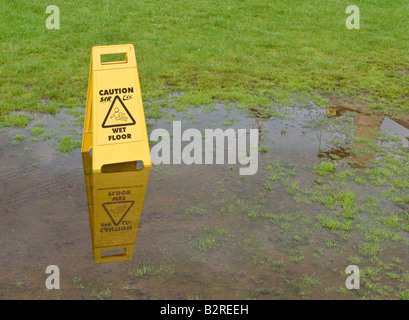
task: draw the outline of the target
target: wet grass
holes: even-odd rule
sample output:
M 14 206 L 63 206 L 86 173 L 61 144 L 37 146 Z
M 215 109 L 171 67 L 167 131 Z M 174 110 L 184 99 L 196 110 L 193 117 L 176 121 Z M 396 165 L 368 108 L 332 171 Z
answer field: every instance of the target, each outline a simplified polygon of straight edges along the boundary
M 98 286 L 100 285 L 93 282 L 84 280 L 78 277 L 73 277 L 72 282 L 80 291 L 82 294 L 84 299 L 101 300 L 107 300 L 111 299 L 112 295 L 112 292 L 110 288 L 113 285 L 107 283 L 102 286 Z
M 279 273 L 283 279 L 280 290 L 285 295 L 295 294 L 302 299 L 320 296 L 318 292 L 324 292 L 335 298 L 374 299 L 404 299 L 408 285 L 406 249 L 409 244 L 407 235 L 408 225 L 407 172 L 408 152 L 397 137 L 383 133 L 375 134 L 372 139 L 355 136 L 353 130 L 348 129 L 355 116 L 348 115 L 340 120 L 323 117 L 318 119 L 320 130 L 328 130 L 341 133 L 339 138 L 321 143 L 321 155 L 341 142 L 349 150 L 355 148 L 356 141 L 360 144 L 354 153 L 332 160 L 325 157 L 316 164 L 308 165 L 290 159 L 270 162 L 268 158 L 264 159 L 258 182 L 253 187 L 251 200 L 239 192 L 234 196 L 235 187 L 246 186 L 246 179 L 222 179 L 216 183 L 211 202 L 200 203 L 200 211 L 205 211 L 207 215 L 190 215 L 204 225 L 200 228 L 189 231 L 189 246 L 195 248 L 198 256 L 216 260 L 221 253 L 239 248 L 244 257 L 253 256 L 244 262 L 262 268 L 254 273 L 255 282 L 263 283 L 247 294 L 253 297 L 274 298 L 276 290 L 269 289 L 267 280 L 273 271 L 276 278 Z M 344 283 L 346 277 L 342 272 L 350 264 L 357 265 L 361 268 L 361 290 L 351 291 L 342 286 L 332 288 L 328 283 L 334 283 L 334 278 Z M 229 238 L 220 238 L 218 233 L 210 227 L 204 227 L 218 213 L 218 228 L 229 230 Z M 262 253 L 271 251 L 270 243 L 277 243 L 279 254 L 262 258 Z M 365 158 L 365 167 L 354 168 L 353 164 Z M 317 129 L 315 125 L 306 129 L 306 135 Z M 235 222 L 230 225 L 225 219 Z
M 73 149 L 78 148 L 81 146 L 81 141 L 75 141 L 71 136 L 65 135 L 59 139 L 59 144 L 57 148 L 57 150 L 63 153 L 70 153 Z
M 33 117 L 23 114 L 10 114 L 12 115 L 8 115 L 1 117 L 0 122 L 0 127 L 13 127 L 22 128 L 26 127 L 29 122 L 29 121 L 33 119 Z
M 44 134 L 44 130 L 43 128 L 35 127 L 30 130 L 30 134 L 33 136 L 37 136 L 42 134 L 43 132 Z
M 318 202 L 325 207 L 326 214 L 316 216 L 323 228 L 330 230 L 338 238 L 325 241 L 326 248 L 338 247 L 345 239 L 350 243 L 356 243 L 354 253 L 348 260 L 351 264 L 361 265 L 369 263 L 374 266 L 363 269 L 362 286 L 370 293 L 366 297 L 374 297 L 405 298 L 399 294 L 407 289 L 396 293 L 396 287 L 385 283 L 401 280 L 403 269 L 398 268 L 403 261 L 398 257 L 393 258 L 394 265 L 384 263 L 385 254 L 400 242 L 404 247 L 408 245 L 407 236 L 402 234 L 402 230 L 407 231 L 408 218 L 407 209 L 408 202 L 403 194 L 407 194 L 407 187 L 402 180 L 406 181 L 408 176 L 405 164 L 408 160 L 407 152 L 402 153 L 400 143 L 390 136 L 389 142 L 395 141 L 395 145 L 384 146 L 380 151 L 371 139 L 366 141 L 361 140 L 374 156 L 368 159 L 366 170 L 353 169 L 340 164 L 341 170 L 333 174 L 328 174 L 327 170 L 317 170 L 318 164 L 314 168 L 317 174 L 326 177 L 314 188 L 317 192 L 301 189 L 300 193 L 308 194 L 306 201 Z M 368 152 L 359 152 L 356 156 L 366 156 Z M 381 199 L 369 196 L 378 192 Z M 390 203 L 388 208 L 384 203 Z M 341 247 L 342 252 L 347 250 Z M 383 203 L 381 208 L 379 202 Z
M 20 134 L 16 134 L 13 139 L 12 144 L 17 144 L 24 139 L 24 135 Z
M 156 276 L 160 276 L 172 274 L 174 271 L 170 268 L 165 268 L 161 266 L 157 267 L 150 265 L 143 265 L 133 270 L 128 270 L 128 275 L 131 277 L 137 277 Z
M 60 8 L 61 30 L 49 30 L 45 28 L 46 8 L 43 2 L 36 0 L 24 4 L 17 1 L 2 2 L 1 11 L 10 13 L 0 22 L 1 38 L 1 64 L 0 98 L 2 105 L 0 112 L 0 126 L 25 126 L 29 118 L 10 114 L 14 111 L 56 113 L 64 106 L 80 117 L 85 103 L 91 47 L 97 45 L 135 43 L 144 100 L 153 102 L 145 106 L 148 117 L 161 117 L 158 106 L 170 106 L 183 110 L 193 106 L 208 105 L 217 101 L 232 102 L 245 109 L 255 108 L 267 112 L 270 106 L 305 101 L 313 98 L 317 104 L 325 104 L 330 96 L 353 97 L 370 105 L 374 111 L 397 110 L 409 110 L 406 92 L 409 82 L 407 51 L 409 43 L 406 37 L 408 15 L 405 1 L 379 1 L 375 4 L 368 0 L 359 2 L 362 16 L 360 30 L 348 30 L 345 25 L 347 2 L 339 0 L 330 3 L 311 1 L 245 1 L 205 2 L 180 0 L 176 2 L 145 1 L 141 3 L 127 0 L 112 6 L 110 2 L 88 1 L 54 2 Z
M 320 175 L 323 176 L 327 175 L 330 173 L 336 172 L 335 171 L 335 164 L 332 162 L 321 162 L 321 163 L 315 166 L 314 167 L 315 172 Z

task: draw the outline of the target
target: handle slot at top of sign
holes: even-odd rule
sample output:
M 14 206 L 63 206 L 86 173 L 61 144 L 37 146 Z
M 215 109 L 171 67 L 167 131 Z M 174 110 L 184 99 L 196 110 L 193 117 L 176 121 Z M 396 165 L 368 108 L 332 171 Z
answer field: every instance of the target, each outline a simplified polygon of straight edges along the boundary
M 127 63 L 128 59 L 128 56 L 126 52 L 122 52 L 124 53 L 103 54 L 100 57 L 101 66 L 102 65 L 113 64 L 118 64 Z
M 92 69 L 96 71 L 96 70 L 100 70 L 117 69 L 119 66 L 125 68 L 131 68 L 136 67 L 136 61 L 134 49 L 134 46 L 126 44 L 127 45 L 116 45 L 104 47 L 93 47 L 92 52 Z

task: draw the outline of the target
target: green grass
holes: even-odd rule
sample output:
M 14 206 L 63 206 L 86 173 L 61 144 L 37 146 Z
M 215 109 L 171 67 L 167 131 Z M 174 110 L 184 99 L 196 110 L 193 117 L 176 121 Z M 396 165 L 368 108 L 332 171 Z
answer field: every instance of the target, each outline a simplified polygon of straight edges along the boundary
M 358 257 L 356 256 L 352 256 L 348 258 L 348 262 L 354 265 L 356 265 L 360 263 L 361 261 L 362 260 Z
M 150 101 L 162 100 L 162 104 L 182 109 L 218 101 L 237 102 L 240 107 L 267 108 L 272 105 L 312 99 L 321 104 L 330 96 L 353 97 L 357 94 L 376 111 L 393 109 L 408 110 L 407 88 L 409 84 L 408 59 L 409 40 L 406 36 L 409 14 L 406 1 L 376 1 L 362 0 L 357 4 L 361 10 L 361 30 L 348 30 L 345 25 L 347 1 L 335 0 L 330 2 L 309 0 L 283 1 L 253 0 L 201 1 L 181 0 L 168 2 L 151 0 L 140 2 L 128 0 L 113 3 L 96 1 L 66 1 L 58 0 L 52 3 L 60 7 L 61 22 L 59 30 L 49 30 L 45 28 L 46 6 L 43 1 L 3 1 L 0 5 L 1 12 L 8 12 L 0 21 L 0 73 L 1 127 L 10 125 L 8 116 L 13 111 L 57 113 L 61 107 L 76 108 L 85 106 L 91 46 L 130 43 L 135 45 L 143 98 Z M 149 115 L 157 107 L 146 105 L 146 111 Z M 170 97 L 171 92 L 182 93 Z
M 352 222 L 348 220 L 343 220 L 329 217 L 325 217 L 320 215 L 317 218 L 321 223 L 324 228 L 327 228 L 331 230 L 337 230 L 337 229 L 345 231 L 350 231 L 352 228 Z
M 12 144 L 17 144 L 24 139 L 24 135 L 20 134 L 16 134 L 13 139 L 12 142 Z
M 195 241 L 194 244 L 199 250 L 201 252 L 205 252 L 213 248 L 217 245 L 217 241 L 215 238 L 207 237 L 205 238 L 200 238 Z
M 39 127 L 34 127 L 30 130 L 30 134 L 33 136 L 37 136 L 42 134 L 43 132 L 44 134 L 44 129 Z
M 145 266 L 145 265 L 140 268 L 136 269 L 135 271 L 129 270 L 128 273 L 131 276 L 144 277 L 142 276 L 150 275 L 154 274 L 155 268 L 151 266 Z
M 265 147 L 261 147 L 259 151 L 263 154 L 266 154 L 267 153 L 269 149 Z
M 0 116 L 0 127 L 12 127 L 23 128 L 27 126 L 30 120 L 33 118 L 24 114 L 12 114 L 10 115 L 6 115 Z
M 409 290 L 401 290 L 399 293 L 400 298 L 403 300 L 409 300 Z
M 299 254 L 293 255 L 289 257 L 289 261 L 295 263 L 301 263 L 303 262 L 305 258 L 303 254 L 301 253 Z
M 326 162 L 324 161 L 319 164 L 315 165 L 314 168 L 315 171 L 318 175 L 323 176 L 327 175 L 331 173 L 335 172 L 335 164 L 332 162 Z
M 24 285 L 23 281 L 19 280 L 16 280 L 12 282 L 13 285 L 18 288 L 22 288 Z
M 256 209 L 250 209 L 247 215 L 249 218 L 253 219 L 257 217 L 258 215 L 258 213 Z
M 94 288 L 91 290 L 90 297 L 96 300 L 105 300 L 110 298 L 112 293 L 110 289 L 109 288 L 103 289 L 105 290 L 100 290 L 100 291 Z
M 327 248 L 331 248 L 338 247 L 338 242 L 335 240 L 327 240 L 326 239 L 325 244 Z
M 316 275 L 303 275 L 301 278 L 302 282 L 311 287 L 316 287 L 319 283 L 318 279 L 314 276 Z
M 59 143 L 57 149 L 59 151 L 63 153 L 70 153 L 73 149 L 81 147 L 81 142 L 79 141 L 74 141 L 72 137 L 66 135 L 59 139 Z
M 204 208 L 198 206 L 195 206 L 188 208 L 185 210 L 186 214 L 197 216 L 201 216 L 205 214 L 207 210 Z
M 375 256 L 382 251 L 383 251 L 383 249 L 378 243 L 368 242 L 368 243 L 361 244 L 359 249 L 361 254 L 365 256 Z

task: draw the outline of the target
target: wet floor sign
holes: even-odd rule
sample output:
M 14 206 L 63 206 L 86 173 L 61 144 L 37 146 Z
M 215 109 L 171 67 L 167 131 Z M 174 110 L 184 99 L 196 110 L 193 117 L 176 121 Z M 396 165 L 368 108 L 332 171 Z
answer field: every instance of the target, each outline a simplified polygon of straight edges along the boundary
M 148 138 L 136 61 L 134 47 L 131 43 L 126 45 L 99 46 L 92 48 L 87 100 L 82 147 L 82 152 L 89 152 L 92 156 L 92 172 L 100 172 L 103 165 L 135 161 L 142 161 L 145 167 L 151 167 L 151 162 Z

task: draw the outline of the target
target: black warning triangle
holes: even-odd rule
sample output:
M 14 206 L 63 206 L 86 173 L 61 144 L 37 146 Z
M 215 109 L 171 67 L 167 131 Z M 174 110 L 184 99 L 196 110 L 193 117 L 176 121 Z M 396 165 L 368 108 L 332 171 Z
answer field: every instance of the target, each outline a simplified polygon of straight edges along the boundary
M 103 203 L 102 205 L 105 210 L 113 223 L 114 223 L 115 226 L 118 226 L 134 204 L 136 202 L 132 201 L 120 201 L 116 202 L 111 202 Z
M 135 125 L 136 123 L 134 119 L 119 96 L 117 95 L 114 99 L 109 109 L 102 125 L 102 128 L 106 128 L 122 126 Z

